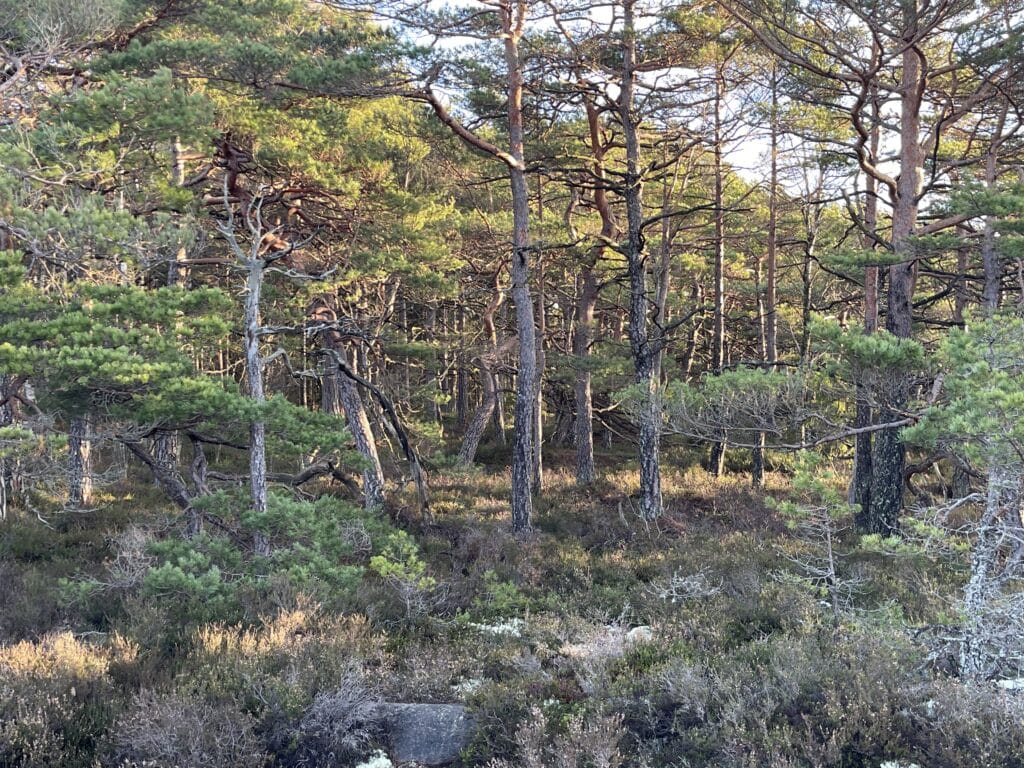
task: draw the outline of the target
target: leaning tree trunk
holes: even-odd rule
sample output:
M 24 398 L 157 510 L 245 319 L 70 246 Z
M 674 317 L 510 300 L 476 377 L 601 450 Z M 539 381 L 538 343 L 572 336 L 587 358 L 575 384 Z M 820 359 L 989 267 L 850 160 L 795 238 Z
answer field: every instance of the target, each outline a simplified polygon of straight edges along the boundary
M 362 398 L 354 381 L 342 373 L 338 365 L 339 359 L 347 359 L 341 334 L 332 326 L 321 332 L 321 341 L 327 354 L 321 384 L 321 407 L 323 411 L 336 415 L 344 415 L 356 449 L 363 461 L 362 484 L 362 493 L 365 509 L 370 510 L 381 509 L 385 501 L 385 479 L 375 439 Z M 324 298 L 320 298 L 310 316 L 314 322 L 333 324 L 337 322 L 337 315 Z
M 508 341 L 499 348 L 495 320 L 495 315 L 504 302 L 505 295 L 500 283 L 500 269 L 495 271 L 492 280 L 492 295 L 485 308 L 481 319 L 485 339 L 488 347 L 479 357 L 483 397 L 463 437 L 458 456 L 459 464 L 467 466 L 472 464 L 489 421 L 495 413 L 500 413 L 500 403 L 498 395 L 498 381 L 495 369 L 502 351 L 507 348 Z
M 362 475 L 364 505 L 367 510 L 381 509 L 385 501 L 384 486 L 384 476 L 375 438 L 367 415 L 364 402 L 354 381 L 339 375 L 338 387 L 340 399 L 349 429 L 354 441 L 356 449 L 364 461 L 364 467 Z
M 75 416 L 69 421 L 68 444 L 68 505 L 74 508 L 88 506 L 91 502 L 93 486 L 93 473 L 90 434 L 90 426 L 88 418 L 83 416 Z
M 464 434 L 458 454 L 458 463 L 463 466 L 469 466 L 473 464 L 481 440 L 495 408 L 497 401 L 497 388 L 495 378 L 488 362 L 481 355 L 481 373 L 483 392 L 481 404 L 476 410 Z

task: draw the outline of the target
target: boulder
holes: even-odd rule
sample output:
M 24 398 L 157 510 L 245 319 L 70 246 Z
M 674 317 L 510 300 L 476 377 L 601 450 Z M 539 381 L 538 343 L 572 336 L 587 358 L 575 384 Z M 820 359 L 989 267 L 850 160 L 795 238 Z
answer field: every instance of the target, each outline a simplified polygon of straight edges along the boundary
M 464 706 L 456 704 L 385 704 L 380 705 L 390 746 L 390 756 L 396 765 L 411 763 L 429 767 L 451 765 L 459 759 L 461 751 L 467 747 L 475 732 L 475 724 Z
M 625 645 L 633 645 L 641 643 L 648 643 L 654 641 L 654 630 L 649 626 L 638 626 L 628 631 L 625 636 Z

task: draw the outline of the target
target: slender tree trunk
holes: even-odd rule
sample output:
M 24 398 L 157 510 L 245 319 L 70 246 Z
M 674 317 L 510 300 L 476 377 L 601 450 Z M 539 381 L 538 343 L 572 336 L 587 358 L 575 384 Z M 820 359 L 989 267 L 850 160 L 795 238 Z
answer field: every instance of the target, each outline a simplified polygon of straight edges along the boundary
M 465 318 L 464 309 L 461 303 L 457 309 L 456 322 L 456 329 L 459 337 L 458 366 L 456 370 L 455 397 L 456 422 L 459 429 L 464 429 L 468 421 L 469 405 L 469 378 L 465 362 L 466 358 L 465 345 Z
M 599 291 L 596 269 L 607 243 L 617 238 L 619 231 L 608 197 L 605 172 L 605 146 L 602 138 L 599 114 L 592 100 L 585 96 L 584 103 L 587 118 L 594 182 L 593 202 L 601 218 L 601 241 L 591 248 L 580 271 L 576 318 L 576 329 L 573 339 L 573 352 L 577 359 L 577 368 L 575 386 L 575 405 L 576 481 L 581 485 L 592 484 L 596 478 L 594 456 L 592 378 L 590 359 L 590 348 L 594 341 L 595 313 Z
M 722 101 L 724 97 L 724 86 L 720 72 L 715 78 L 714 103 L 714 138 L 713 154 L 714 164 L 714 203 L 715 207 L 714 222 L 714 305 L 712 351 L 712 371 L 720 374 L 725 364 L 725 220 L 723 180 L 724 175 L 722 137 Z M 721 477 L 724 473 L 726 442 L 723 434 L 720 439 L 712 445 L 709 466 L 709 470 L 714 477 Z
M 534 493 L 539 496 L 543 491 L 543 381 L 546 358 L 544 347 L 546 332 L 545 285 L 545 274 L 543 260 L 538 258 L 538 284 L 537 307 L 536 311 L 538 329 L 537 344 L 537 367 L 535 387 L 534 424 L 532 474 L 532 484 Z
M 1002 265 L 998 258 L 993 217 L 985 216 L 981 248 L 984 274 L 983 295 L 983 304 L 986 314 L 992 315 L 999 306 L 1002 269 Z M 992 193 L 996 190 L 998 175 L 997 161 L 999 137 L 1002 135 L 1008 110 L 1008 105 L 1004 101 L 995 131 L 995 136 L 985 156 L 985 181 L 987 190 Z
M 771 73 L 771 97 L 769 158 L 770 164 L 768 206 L 768 221 L 763 308 L 759 315 L 762 319 L 764 360 L 772 371 L 778 360 L 777 337 L 777 231 L 778 209 L 778 142 L 779 136 L 778 113 L 778 77 L 777 64 L 773 61 Z M 757 437 L 757 444 L 752 450 L 752 463 L 751 482 L 756 489 L 764 486 L 764 465 L 765 435 L 762 431 Z
M 989 633 L 985 614 L 987 606 L 993 595 L 993 576 L 998 567 L 1000 544 L 1006 540 L 1006 526 L 1002 518 L 1007 514 L 1006 507 L 1015 490 L 1007 472 L 1000 466 L 997 459 L 990 464 L 987 482 L 986 504 L 976 527 L 976 535 L 973 547 L 970 574 L 964 591 L 964 609 L 965 619 L 964 636 L 960 651 L 960 671 L 965 678 L 983 681 L 992 671 L 990 667 L 995 650 L 987 641 Z
M 166 463 L 177 463 L 180 457 L 181 447 L 180 435 L 175 431 L 162 431 L 156 433 L 154 445 L 154 455 L 157 460 Z M 167 285 L 171 286 L 178 285 L 185 286 L 188 278 L 187 267 L 183 265 L 187 258 L 187 250 L 183 244 L 176 249 L 174 257 L 168 266 Z M 178 187 L 183 187 L 185 183 L 185 174 L 184 151 L 179 138 L 175 136 L 170 145 L 170 151 L 172 183 Z
M 265 401 L 263 378 L 263 360 L 259 349 L 261 320 L 260 304 L 265 262 L 255 253 L 247 265 L 248 269 L 247 292 L 245 302 L 244 320 L 245 328 L 244 337 L 247 381 L 250 397 L 259 409 Z M 261 415 L 256 415 L 251 423 L 249 460 L 252 509 L 258 519 L 266 516 L 268 501 L 268 489 L 265 423 Z M 264 556 L 270 554 L 270 545 L 265 532 L 258 530 L 254 534 L 254 547 L 257 553 Z
M 512 199 L 513 225 L 511 279 L 511 294 L 515 306 L 517 331 L 519 340 L 514 439 L 512 463 L 512 529 L 517 532 L 530 530 L 532 522 L 532 498 L 531 475 L 533 456 L 533 437 L 537 359 L 533 305 L 530 289 L 529 193 L 525 173 L 523 116 L 522 111 L 523 77 L 519 46 L 526 14 L 525 0 L 507 0 L 502 6 L 504 37 L 504 51 L 509 80 L 508 91 L 508 121 L 511 162 L 509 168 Z
M 70 419 L 68 437 L 68 503 L 71 508 L 87 507 L 92 501 L 93 475 L 89 419 L 84 416 L 75 416 Z
M 586 263 L 581 269 L 576 311 L 577 315 L 576 329 L 573 339 L 573 352 L 577 362 L 574 392 L 575 398 L 575 414 L 574 429 L 576 453 L 576 482 L 581 485 L 591 485 L 596 479 L 594 455 L 592 380 L 590 365 L 590 347 L 593 342 L 594 314 L 598 296 L 597 280 L 591 265 Z
M 870 531 L 873 438 L 872 433 L 867 431 L 857 434 L 855 442 L 854 475 L 851 485 L 851 502 L 859 508 L 856 517 L 857 527 L 864 531 Z M 863 328 L 866 335 L 877 332 L 879 312 L 879 267 L 873 263 L 865 266 L 864 281 L 864 307 Z M 876 179 L 867 173 L 864 224 L 867 235 L 864 244 L 866 249 L 874 251 L 876 245 L 878 201 Z M 874 414 L 870 399 L 870 386 L 863 379 L 867 372 L 861 372 L 856 383 L 856 399 L 855 428 L 864 428 L 871 424 Z M 869 148 L 873 162 L 877 162 L 880 145 L 880 120 L 878 95 L 876 88 L 872 94 L 871 129 Z
M 174 137 L 171 143 L 170 150 L 172 183 L 178 187 L 182 187 L 186 184 L 185 173 L 184 152 L 179 137 Z M 182 244 L 176 249 L 174 258 L 169 264 L 167 280 L 168 286 L 185 284 L 187 280 L 187 268 L 183 263 L 187 258 L 187 250 Z
M 15 422 L 14 394 L 11 375 L 5 374 L 0 374 L 0 414 L 0 428 L 11 426 Z M 9 490 L 13 490 L 13 482 L 14 474 L 8 458 L 0 451 L 0 521 L 5 520 L 7 516 L 9 497 Z
M 495 315 L 504 302 L 505 295 L 500 283 L 501 269 L 495 271 L 492 280 L 492 296 L 485 308 L 481 321 L 483 326 L 487 347 L 479 356 L 481 377 L 482 401 L 464 435 L 459 454 L 459 463 L 467 466 L 473 463 L 481 440 L 488 422 L 499 406 L 498 380 L 494 368 L 498 363 L 500 352 L 495 321 Z
M 660 470 L 661 400 L 658 381 L 654 378 L 654 366 L 657 350 L 650 338 L 648 311 L 649 297 L 647 267 L 643 229 L 642 182 L 639 133 L 634 101 L 636 57 L 636 31 L 634 21 L 634 0 L 626 0 L 623 4 L 623 70 L 619 106 L 619 112 L 625 141 L 626 167 L 624 186 L 627 220 L 627 235 L 626 252 L 630 283 L 629 318 L 629 337 L 635 372 L 635 379 L 640 389 L 642 401 L 638 414 L 638 446 L 640 470 L 640 515 L 647 520 L 656 519 L 663 511 Z
M 810 328 L 812 317 L 812 289 L 815 242 L 815 231 L 817 224 L 812 221 L 808 226 L 807 239 L 804 249 L 801 272 L 801 332 L 799 344 L 800 358 L 802 362 L 807 360 L 810 352 Z M 816 213 L 809 214 L 812 219 L 818 217 Z
M 766 256 L 765 297 L 765 342 L 766 360 L 772 364 L 778 361 L 777 338 L 777 293 L 778 197 L 778 144 L 779 136 L 778 113 L 778 79 L 777 66 L 773 63 L 772 68 L 771 93 L 770 148 L 769 209 Z

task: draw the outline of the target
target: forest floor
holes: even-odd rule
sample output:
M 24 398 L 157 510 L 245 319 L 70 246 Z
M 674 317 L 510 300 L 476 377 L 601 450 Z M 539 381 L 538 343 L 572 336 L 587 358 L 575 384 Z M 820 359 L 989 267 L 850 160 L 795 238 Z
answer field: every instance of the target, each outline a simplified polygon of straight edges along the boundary
M 637 519 L 629 500 L 638 480 L 627 454 L 603 456 L 596 486 L 579 489 L 565 470 L 572 457 L 552 451 L 531 535 L 515 538 L 508 529 L 508 473 L 488 467 L 432 474 L 432 520 L 416 520 L 411 489 L 399 490 L 392 513 L 417 544 L 383 568 L 364 552 L 353 557 L 368 565 L 345 598 L 326 602 L 277 580 L 237 618 L 180 624 L 180 595 L 146 590 L 146 570 L 154 568 L 153 544 L 174 514 L 143 479 L 104 490 L 94 510 L 46 516 L 14 515 L 0 525 L 1 648 L 0 765 L 200 765 L 359 765 L 383 739 L 362 708 L 373 700 L 467 704 L 481 728 L 462 755 L 467 766 L 877 766 L 888 760 L 930 766 L 1021 766 L 1024 747 L 1021 703 L 992 684 L 966 685 L 950 678 L 942 644 L 929 641 L 954 619 L 963 568 L 918 552 L 865 546 L 841 520 L 833 554 L 850 594 L 840 605 L 810 571 L 827 556 L 821 543 L 789 525 L 774 503 L 790 490 L 784 473 L 769 473 L 765 490 L 753 490 L 745 472 L 713 480 L 687 452 L 668 456 L 664 484 L 666 515 L 652 524 Z M 102 600 L 75 599 L 76 583 L 104 583 Z M 4 707 L 20 710 L 20 718 L 3 720 Z

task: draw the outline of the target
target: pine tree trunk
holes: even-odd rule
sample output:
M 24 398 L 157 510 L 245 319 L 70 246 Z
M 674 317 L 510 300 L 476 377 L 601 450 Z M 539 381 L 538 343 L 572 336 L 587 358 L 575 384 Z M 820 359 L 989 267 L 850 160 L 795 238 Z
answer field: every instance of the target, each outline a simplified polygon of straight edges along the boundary
M 590 347 L 593 342 L 594 315 L 598 294 L 598 287 L 593 268 L 588 264 L 581 267 L 576 312 L 576 328 L 573 340 L 573 353 L 577 361 L 574 392 L 575 400 L 575 411 L 574 432 L 576 452 L 576 482 L 581 485 L 591 485 L 596 479 L 594 456 L 592 376 L 590 368 Z
M 469 378 L 465 362 L 466 358 L 465 349 L 465 313 L 461 302 L 457 309 L 456 322 L 456 328 L 459 338 L 458 365 L 456 370 L 455 397 L 456 425 L 460 429 L 465 428 L 469 417 Z
M 1007 502 L 1003 497 L 1010 489 L 1008 474 L 994 461 L 989 469 L 985 507 L 976 527 L 976 535 L 973 547 L 970 574 L 964 591 L 964 610 L 965 620 L 964 635 L 960 652 L 960 671 L 965 678 L 982 681 L 991 673 L 990 664 L 996 650 L 987 643 L 985 612 L 993 590 L 993 576 L 999 556 L 999 546 L 1006 532 L 1000 518 L 1004 515 Z
M 858 507 L 855 521 L 858 529 L 869 533 L 872 527 L 870 517 L 873 464 L 873 437 L 871 432 L 862 432 L 856 436 L 853 479 L 851 485 L 850 502 Z M 866 335 L 877 332 L 879 312 L 878 296 L 880 275 L 878 265 L 865 266 L 864 281 L 864 308 L 863 327 Z M 878 200 L 877 195 L 877 182 L 874 177 L 867 174 L 864 227 L 867 231 L 865 247 L 873 251 L 876 245 Z M 857 374 L 856 393 L 855 429 L 870 426 L 874 413 L 869 399 L 870 390 L 863 378 L 867 372 Z M 871 130 L 869 148 L 872 160 L 875 163 L 880 147 L 879 103 L 876 91 L 872 97 Z
M 594 180 L 593 203 L 601 218 L 601 241 L 590 250 L 580 270 L 575 320 L 576 325 L 572 346 L 577 365 L 574 393 L 575 397 L 575 416 L 574 431 L 576 451 L 576 482 L 581 485 L 591 485 L 595 480 L 593 405 L 591 360 L 590 349 L 595 339 L 595 313 L 599 292 L 599 286 L 596 270 L 598 262 L 605 250 L 605 242 L 615 239 L 620 233 L 609 202 L 604 163 L 605 147 L 601 132 L 600 114 L 592 100 L 585 96 L 584 104 L 587 119 Z
M 510 154 L 513 161 L 509 166 L 513 219 L 513 250 L 511 266 L 511 293 L 515 308 L 519 347 L 514 422 L 514 438 L 511 476 L 512 490 L 511 509 L 512 527 L 515 532 L 526 532 L 532 525 L 532 475 L 534 418 L 536 390 L 537 358 L 533 304 L 530 287 L 529 193 L 525 174 L 523 116 L 522 112 L 523 74 L 518 48 L 527 9 L 521 3 L 514 6 L 510 1 L 502 4 L 504 53 L 508 72 L 508 121 Z
M 652 520 L 661 515 L 663 509 L 660 470 L 661 401 L 658 383 L 654 377 L 654 363 L 657 351 L 650 338 L 648 312 L 649 294 L 643 230 L 642 177 L 640 170 L 640 145 L 634 99 L 636 56 L 636 32 L 634 24 L 634 0 L 626 0 L 623 5 L 623 72 L 619 105 L 619 112 L 626 148 L 626 169 L 624 183 L 627 223 L 626 255 L 630 282 L 629 313 L 629 338 L 636 379 L 642 400 L 637 414 L 640 485 L 639 513 L 644 520 Z
M 546 360 L 544 345 L 546 334 L 545 288 L 544 284 L 545 276 L 543 261 L 538 259 L 538 290 L 536 315 L 538 335 L 536 340 L 537 358 L 537 366 L 535 380 L 534 426 L 533 443 L 532 482 L 533 493 L 539 497 L 543 492 L 543 382 Z
M 984 275 L 983 294 L 983 305 L 987 314 L 993 314 L 999 305 L 1002 270 L 1002 265 L 997 254 L 994 223 L 991 216 L 985 216 L 981 249 Z M 985 178 L 986 188 L 991 192 L 995 191 L 997 179 L 997 147 L 992 145 L 985 157 Z M 1004 104 L 996 130 L 996 136 L 1002 135 L 1007 109 Z
M 170 151 L 172 171 L 172 183 L 179 188 L 185 185 L 185 173 L 184 152 L 179 137 L 175 137 L 171 142 Z M 167 286 L 182 285 L 187 281 L 187 268 L 183 263 L 187 258 L 186 248 L 182 245 L 176 249 L 174 258 L 169 264 L 167 280 Z
M 88 418 L 83 416 L 75 416 L 69 421 L 68 444 L 68 505 L 73 508 L 86 507 L 92 502 L 93 474 L 90 435 L 90 426 Z
M 722 123 L 722 103 L 724 96 L 724 86 L 720 72 L 715 78 L 714 103 L 714 144 L 713 148 L 714 170 L 714 203 L 715 207 L 714 224 L 714 301 L 712 351 L 712 369 L 714 373 L 721 373 L 725 364 L 725 220 L 723 183 L 724 179 Z M 726 445 L 724 433 L 711 447 L 709 470 L 714 477 L 720 477 L 724 474 Z
M 487 363 L 481 360 L 483 395 L 482 400 L 464 434 L 458 455 L 458 464 L 468 466 L 473 463 L 483 435 L 494 411 L 497 400 L 496 384 L 494 376 Z
M 247 293 L 245 301 L 245 333 L 244 337 L 247 381 L 250 398 L 260 407 L 265 401 L 263 378 L 263 360 L 259 350 L 260 338 L 260 302 L 265 264 L 258 255 L 254 255 L 247 264 L 248 270 Z M 250 439 L 249 462 L 252 510 L 258 518 L 266 516 L 268 501 L 268 489 L 265 421 L 257 414 L 250 426 Z M 257 530 L 254 534 L 254 548 L 257 554 L 267 556 L 270 552 L 270 545 L 264 531 Z
M 887 330 L 898 338 L 910 338 L 912 331 L 912 302 L 916 278 L 917 266 L 912 238 L 917 220 L 923 161 L 919 135 L 921 123 L 921 60 L 916 48 L 908 45 L 903 54 L 903 64 L 900 126 L 901 130 L 900 167 L 892 214 L 892 245 L 894 254 L 904 260 L 889 267 Z M 867 527 L 873 532 L 889 535 L 897 531 L 903 504 L 905 446 L 900 429 L 881 430 L 874 438 L 870 514 Z M 882 422 L 899 419 L 908 400 L 910 383 L 904 374 L 895 373 L 888 376 L 886 395 L 888 401 L 879 416 Z M 916 23 L 910 18 L 906 34 L 910 40 L 916 33 Z

